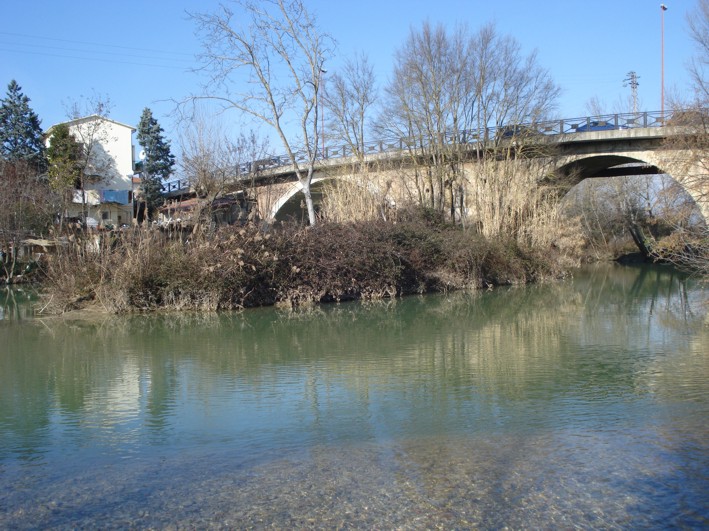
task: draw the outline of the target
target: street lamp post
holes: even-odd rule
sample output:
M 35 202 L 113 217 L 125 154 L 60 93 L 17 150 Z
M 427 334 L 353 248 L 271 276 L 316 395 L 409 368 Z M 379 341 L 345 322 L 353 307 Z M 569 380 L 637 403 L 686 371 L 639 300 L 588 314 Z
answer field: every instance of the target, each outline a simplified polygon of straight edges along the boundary
M 664 13 L 667 9 L 667 7 L 664 3 L 660 5 L 661 9 L 661 118 L 664 122 L 664 108 L 665 104 L 664 87 Z
M 323 101 L 320 108 L 321 118 L 321 133 L 322 150 L 321 155 L 323 159 L 326 158 L 325 145 L 325 133 L 324 114 L 325 106 Z M 320 85 L 319 89 L 324 89 L 324 75 L 328 72 L 323 69 L 321 64 L 319 75 L 320 77 Z M 322 98 L 319 100 L 322 101 Z M 324 97 L 324 90 L 323 95 Z

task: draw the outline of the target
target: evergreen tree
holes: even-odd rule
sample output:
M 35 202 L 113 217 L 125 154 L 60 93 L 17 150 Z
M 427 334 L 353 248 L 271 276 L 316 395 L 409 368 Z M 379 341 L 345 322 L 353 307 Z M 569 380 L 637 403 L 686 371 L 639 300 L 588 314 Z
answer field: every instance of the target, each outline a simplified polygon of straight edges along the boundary
M 47 149 L 47 155 L 49 166 L 49 177 L 50 185 L 56 190 L 60 190 L 78 188 L 77 184 L 80 178 L 81 170 L 82 146 L 70 132 L 69 127 L 66 123 L 62 123 L 53 128 L 49 146 Z
M 71 190 L 81 188 L 82 166 L 82 146 L 71 133 L 67 124 L 60 124 L 53 128 L 49 146 L 47 150 L 49 185 L 61 198 L 62 213 L 60 225 L 64 215 Z
M 21 87 L 13 80 L 9 83 L 6 98 L 0 100 L 0 157 L 9 163 L 23 162 L 34 168 L 38 172 L 43 172 L 46 168 L 45 147 L 43 141 L 43 132 L 41 128 L 41 122 L 36 114 L 29 106 L 30 99 L 22 93 Z
M 142 162 L 142 185 L 149 216 L 151 216 L 155 209 L 162 204 L 162 185 L 161 180 L 167 180 L 171 174 L 175 162 L 175 158 L 170 149 L 169 141 L 165 140 L 162 129 L 149 108 L 144 108 L 138 128 L 137 139 L 145 152 L 145 156 Z

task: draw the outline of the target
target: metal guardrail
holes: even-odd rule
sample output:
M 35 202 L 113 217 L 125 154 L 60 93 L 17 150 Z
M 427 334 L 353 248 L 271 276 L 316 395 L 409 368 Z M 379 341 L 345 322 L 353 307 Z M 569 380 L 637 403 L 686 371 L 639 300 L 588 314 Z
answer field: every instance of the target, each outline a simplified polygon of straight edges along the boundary
M 190 182 L 186 179 L 177 179 L 179 180 L 170 181 L 163 183 L 162 186 L 163 194 L 169 194 L 173 192 L 176 192 L 190 188 Z
M 482 139 L 494 139 L 501 135 L 506 136 L 509 131 L 523 131 L 527 134 L 556 135 L 574 134 L 592 131 L 619 130 L 636 128 L 662 127 L 671 120 L 673 113 L 658 111 L 635 113 L 613 114 L 561 119 L 531 123 L 525 123 L 477 129 L 468 129 L 455 133 L 445 133 L 447 143 L 475 144 Z M 365 143 L 360 147 L 365 156 L 403 150 L 408 148 L 425 147 L 428 143 L 419 138 L 407 137 L 394 137 Z M 288 155 L 277 155 L 239 165 L 236 172 L 237 178 L 246 177 L 260 171 L 290 166 L 292 162 Z M 350 157 L 356 155 L 351 146 L 336 146 L 330 145 L 318 154 L 318 160 L 329 160 Z M 163 193 L 168 194 L 190 189 L 190 183 L 186 178 L 163 183 Z M 306 153 L 295 153 L 296 161 L 304 163 L 308 161 Z M 676 111 L 682 113 L 693 111 Z

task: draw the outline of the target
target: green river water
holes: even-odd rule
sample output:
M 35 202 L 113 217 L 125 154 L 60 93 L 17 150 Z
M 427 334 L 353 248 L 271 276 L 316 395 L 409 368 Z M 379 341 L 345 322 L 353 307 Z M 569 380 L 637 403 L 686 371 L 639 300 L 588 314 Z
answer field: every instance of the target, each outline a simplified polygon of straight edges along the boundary
M 701 285 L 666 268 L 601 265 L 576 272 L 573 279 L 556 283 L 469 293 L 415 297 L 377 303 L 348 303 L 292 312 L 270 308 L 225 314 L 183 314 L 41 318 L 32 315 L 27 291 L 0 292 L 0 529 L 250 528 L 481 529 L 566 529 L 709 528 L 709 294 Z

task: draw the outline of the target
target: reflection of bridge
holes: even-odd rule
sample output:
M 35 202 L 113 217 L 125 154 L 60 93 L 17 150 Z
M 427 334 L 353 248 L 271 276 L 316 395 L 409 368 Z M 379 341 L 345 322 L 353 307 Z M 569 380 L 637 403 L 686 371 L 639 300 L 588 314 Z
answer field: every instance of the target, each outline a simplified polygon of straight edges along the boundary
M 556 120 L 536 123 L 477 130 L 467 130 L 446 136 L 446 143 L 470 146 L 471 153 L 478 146 L 524 134 L 525 138 L 546 139 L 556 149 L 554 163 L 557 173 L 575 175 L 579 181 L 586 178 L 646 174 L 673 173 L 672 168 L 667 168 L 667 158 L 661 160 L 658 153 L 673 124 L 672 114 L 658 112 L 641 112 Z M 281 182 L 280 189 L 264 208 L 270 218 L 275 218 L 279 210 L 300 192 L 291 160 L 287 155 L 269 157 L 236 167 L 234 181 L 255 184 Z M 401 137 L 366 143 L 359 147 L 365 162 L 404 159 L 411 149 L 425 149 L 427 143 L 418 138 L 405 138 Z M 345 168 L 357 160 L 351 147 L 330 145 L 325 147 L 316 163 L 313 185 L 333 177 L 339 172 L 333 170 Z M 183 195 L 189 191 L 189 183 L 183 179 L 164 184 L 165 196 L 172 197 Z M 709 206 L 700 200 L 703 193 L 687 189 L 699 204 L 705 218 L 709 219 Z M 305 154 L 295 154 L 298 164 L 308 163 Z M 681 176 L 672 175 L 681 182 Z M 684 118 L 688 112 L 681 112 Z

